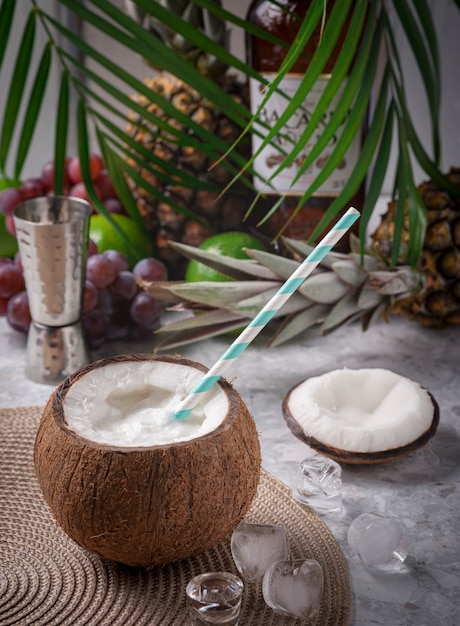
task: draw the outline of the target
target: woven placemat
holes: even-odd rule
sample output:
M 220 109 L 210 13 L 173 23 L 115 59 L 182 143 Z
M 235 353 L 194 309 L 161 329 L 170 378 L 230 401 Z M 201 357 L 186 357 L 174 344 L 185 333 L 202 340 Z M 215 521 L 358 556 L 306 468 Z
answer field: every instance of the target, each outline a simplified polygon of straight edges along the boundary
M 181 626 L 189 623 L 185 601 L 185 585 L 194 575 L 208 571 L 237 571 L 232 560 L 229 541 L 222 542 L 197 557 L 149 570 L 130 568 L 107 562 L 83 550 L 58 527 L 47 508 L 36 480 L 33 465 L 33 444 L 41 410 L 38 406 L 0 410 L 0 625 L 97 626 Z M 277 524 L 285 528 L 290 538 L 293 558 L 316 558 L 324 571 L 325 586 L 321 612 L 316 626 L 348 626 L 351 606 L 351 593 L 347 565 L 339 548 L 326 525 L 312 510 L 295 502 L 286 486 L 268 473 L 263 472 L 258 495 L 247 517 L 248 521 Z M 277 615 L 265 605 L 259 584 L 245 584 L 240 626 L 267 626 L 308 625 L 308 621 L 295 620 Z

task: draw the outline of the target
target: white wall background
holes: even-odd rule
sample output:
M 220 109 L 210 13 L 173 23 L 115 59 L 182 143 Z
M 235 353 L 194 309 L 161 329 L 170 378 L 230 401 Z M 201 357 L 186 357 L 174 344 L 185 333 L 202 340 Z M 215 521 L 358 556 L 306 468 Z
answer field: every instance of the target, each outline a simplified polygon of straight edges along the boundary
M 454 4 L 453 0 L 429 0 L 440 48 L 441 60 L 441 76 L 443 88 L 441 110 L 442 165 L 446 169 L 453 165 L 460 166 L 460 46 L 459 42 L 460 22 L 460 12 Z M 427 108 L 422 94 L 422 83 L 414 60 L 402 32 L 396 32 L 396 37 L 400 47 L 407 80 L 408 103 L 416 127 L 425 139 L 426 146 L 429 147 Z M 48 101 L 41 115 L 38 130 L 34 140 L 34 145 L 23 172 L 25 176 L 32 176 L 38 173 L 44 161 L 52 158 L 56 100 L 58 91 L 58 78 L 56 74 L 54 81 L 56 88 L 48 97 Z M 6 63 L 0 75 L 0 119 L 2 119 L 6 95 L 9 85 L 15 58 L 10 42 L 20 40 L 25 19 L 29 12 L 30 4 L 28 0 L 17 0 L 17 7 L 13 37 L 10 41 Z M 128 56 L 125 50 L 123 61 L 125 69 L 142 78 L 147 72 L 145 64 L 134 54 Z M 249 5 L 249 0 L 222 0 L 225 7 L 244 16 Z M 231 38 L 232 52 L 244 58 L 244 41 L 240 33 L 233 32 Z M 121 49 L 108 40 L 104 44 L 105 53 L 116 57 Z M 39 0 L 39 5 L 59 12 L 59 3 L 54 0 Z M 385 181 L 384 192 L 389 193 L 392 187 L 393 173 L 390 168 Z M 425 177 L 422 171 L 415 167 L 416 181 Z M 38 29 L 37 50 L 41 47 L 42 31 Z M 75 153 L 75 146 L 69 145 L 69 153 Z M 99 36 L 89 30 L 88 37 Z M 122 6 L 122 0 L 113 0 L 117 5 Z M 64 19 L 61 13 L 57 18 Z

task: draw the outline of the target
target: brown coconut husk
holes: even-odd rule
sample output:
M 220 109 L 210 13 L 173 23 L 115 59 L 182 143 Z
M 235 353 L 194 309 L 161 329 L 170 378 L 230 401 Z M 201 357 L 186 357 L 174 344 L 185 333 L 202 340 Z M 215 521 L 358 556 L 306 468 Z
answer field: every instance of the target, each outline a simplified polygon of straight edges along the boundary
M 43 411 L 35 443 L 34 458 L 37 477 L 45 499 L 58 523 L 68 535 L 84 548 L 106 559 L 130 565 L 147 567 L 183 559 L 198 554 L 229 536 L 249 509 L 256 493 L 260 475 L 261 456 L 258 436 L 253 418 L 236 390 L 223 378 L 218 383 L 228 397 L 229 407 L 227 417 L 217 429 L 201 438 L 179 443 L 141 448 L 115 447 L 94 442 L 73 432 L 66 423 L 64 402 L 71 385 L 92 370 L 116 363 L 138 361 L 163 361 L 198 368 L 204 373 L 208 370 L 202 365 L 180 357 L 152 355 L 122 355 L 95 362 L 82 368 L 62 382 L 53 393 Z
M 435 434 L 439 424 L 440 414 L 438 404 L 432 394 L 428 392 L 433 406 L 433 418 L 430 427 L 416 439 L 403 446 L 391 449 L 387 449 L 371 452 L 361 452 L 350 450 L 340 449 L 317 439 L 307 433 L 294 417 L 291 412 L 289 405 L 290 396 L 294 386 L 285 397 L 282 404 L 282 411 L 285 422 L 291 431 L 297 438 L 320 454 L 328 457 L 340 463 L 354 465 L 372 465 L 387 462 L 394 461 L 407 455 L 425 446 L 428 442 Z

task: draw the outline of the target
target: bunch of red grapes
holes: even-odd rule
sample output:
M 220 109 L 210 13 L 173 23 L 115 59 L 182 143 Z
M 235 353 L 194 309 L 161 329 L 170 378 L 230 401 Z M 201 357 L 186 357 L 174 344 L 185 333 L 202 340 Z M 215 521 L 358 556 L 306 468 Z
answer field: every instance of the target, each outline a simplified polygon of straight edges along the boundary
M 5 226 L 11 234 L 15 235 L 15 228 L 13 218 L 13 210 L 20 202 L 37 197 L 49 195 L 54 195 L 54 161 L 49 161 L 43 166 L 40 176 L 26 179 L 19 188 L 13 187 L 5 189 L 0 196 L 0 210 L 5 216 Z M 108 212 L 126 214 L 125 210 L 118 198 L 108 172 L 101 157 L 93 152 L 89 157 L 91 179 L 97 196 Z M 81 198 L 91 203 L 83 180 L 78 156 L 66 158 L 65 177 L 63 195 Z
M 96 251 L 94 242 L 90 242 L 90 255 L 87 260 L 85 285 L 84 285 L 82 322 L 88 345 L 93 349 L 100 347 L 106 340 L 123 339 L 142 339 L 152 335 L 152 331 L 158 327 L 163 309 L 162 303 L 148 294 L 138 286 L 137 278 L 149 281 L 158 281 L 167 279 L 165 265 L 155 258 L 146 258 L 139 261 L 130 272 L 126 258 L 120 251 L 108 250 L 100 254 Z M 18 331 L 26 333 L 31 322 L 31 318 L 19 252 L 14 259 L 0 258 L 0 315 L 5 315 L 10 326 Z
M 91 349 L 99 348 L 106 340 L 144 338 L 151 335 L 153 330 L 158 327 L 163 308 L 162 304 L 140 288 L 137 279 L 148 281 L 167 281 L 167 269 L 159 259 L 146 258 L 139 261 L 130 272 L 127 258 L 119 251 L 109 249 L 99 254 L 96 244 L 90 240 L 89 245 L 83 299 L 83 312 L 82 321 L 87 341 Z M 18 331 L 26 333 L 31 323 L 31 318 L 20 255 L 18 252 L 14 259 L 0 257 L 0 317 L 5 315 L 10 326 Z M 42 168 L 41 178 L 29 178 L 18 188 L 7 188 L 0 196 L 0 209 L 5 215 L 5 224 L 9 231 L 14 234 L 13 210 L 21 201 L 53 193 L 53 163 L 49 162 Z M 112 213 L 125 213 L 118 199 L 102 160 L 96 155 L 90 155 L 91 174 L 96 192 L 108 211 Z M 67 160 L 65 194 L 89 200 L 81 175 L 78 157 Z

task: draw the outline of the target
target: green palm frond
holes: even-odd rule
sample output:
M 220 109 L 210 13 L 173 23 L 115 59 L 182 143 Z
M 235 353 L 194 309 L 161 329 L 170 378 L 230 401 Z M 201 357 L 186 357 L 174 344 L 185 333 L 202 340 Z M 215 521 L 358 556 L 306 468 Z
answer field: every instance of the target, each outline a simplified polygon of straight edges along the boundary
M 53 102 L 51 76 L 60 75 L 60 93 L 54 96 L 56 116 L 54 147 L 56 193 L 63 191 L 64 161 L 72 128 L 76 129 L 83 174 L 95 207 L 110 218 L 95 194 L 89 175 L 89 154 L 92 141 L 96 141 L 109 169 L 116 188 L 130 216 L 142 222 L 126 181 L 131 178 L 149 194 L 159 193 L 128 164 L 126 156 L 168 182 L 178 181 L 185 186 L 205 185 L 172 164 L 158 162 L 157 158 L 128 138 L 124 131 L 130 121 L 130 112 L 135 109 L 171 136 L 171 141 L 200 148 L 211 160 L 222 163 L 237 181 L 244 171 L 253 174 L 253 158 L 247 162 L 237 150 L 178 110 L 125 69 L 122 61 L 129 55 L 178 76 L 223 111 L 241 131 L 241 138 L 255 132 L 262 139 L 262 146 L 276 146 L 275 137 L 283 132 L 284 125 L 297 110 L 321 73 L 349 10 L 351 14 L 350 28 L 328 86 L 299 141 L 282 152 L 284 159 L 273 178 L 300 154 L 308 152 L 298 176 L 307 169 L 340 127 L 341 135 L 326 165 L 299 200 L 298 209 L 318 189 L 340 162 L 370 111 L 369 127 L 360 158 L 344 188 L 316 228 L 313 239 L 333 221 L 366 178 L 368 190 L 360 228 L 362 242 L 385 176 L 394 130 L 398 135 L 398 163 L 393 192 L 400 210 L 396 217 L 395 250 L 401 233 L 402 213 L 407 202 L 410 208 L 410 261 L 416 264 L 424 237 L 425 219 L 423 204 L 417 194 L 412 167 L 416 161 L 430 177 L 453 193 L 460 193 L 439 170 L 441 145 L 439 117 L 441 92 L 438 45 L 427 0 L 364 0 L 336 2 L 330 11 L 324 0 L 314 0 L 279 73 L 270 83 L 227 48 L 229 30 L 252 34 L 286 48 L 286 44 L 265 33 L 221 5 L 218 0 L 181 0 L 187 11 L 183 17 L 172 11 L 169 0 L 130 0 L 130 13 L 111 0 L 58 0 L 54 3 L 72 19 L 67 21 L 58 19 L 42 0 L 3 0 L 0 9 L 0 72 L 7 95 L 4 111 L 0 113 L 0 175 L 19 181 L 27 155 L 34 145 L 34 134 L 45 99 Z M 266 100 L 279 89 L 280 82 L 301 53 L 315 27 L 324 16 L 325 5 L 328 16 L 321 41 L 296 94 L 286 100 L 286 107 L 278 123 L 271 128 L 262 122 L 261 109 L 255 115 L 225 92 L 216 80 L 191 64 L 189 50 L 200 50 L 222 74 L 222 67 L 238 72 L 244 80 L 254 78 L 266 84 Z M 413 126 L 406 96 L 406 82 L 389 12 L 402 28 L 419 67 L 430 117 L 431 149 L 426 149 Z M 157 103 L 177 124 L 168 123 L 148 112 L 129 97 L 136 92 Z M 14 14 L 29 5 L 29 11 L 21 37 L 11 37 Z M 334 114 L 324 125 L 323 114 L 338 92 L 347 73 L 349 78 Z M 200 29 L 185 19 L 200 8 L 206 21 Z M 193 207 L 176 207 L 170 197 L 160 198 L 176 210 L 193 217 Z M 377 58 L 383 53 L 385 60 L 381 81 L 376 81 Z M 4 63 L 7 53 L 15 58 L 11 76 L 5 74 Z M 157 35 L 159 31 L 173 33 L 173 44 L 167 45 Z M 118 54 L 107 54 L 103 44 L 109 37 Z M 205 25 L 210 22 L 217 26 L 218 37 L 211 37 Z M 76 32 L 68 23 L 81 23 L 83 32 Z M 318 138 L 312 150 L 305 150 L 313 136 Z M 96 34 L 91 39 L 84 37 L 87 27 Z M 264 181 L 269 188 L 273 179 Z

